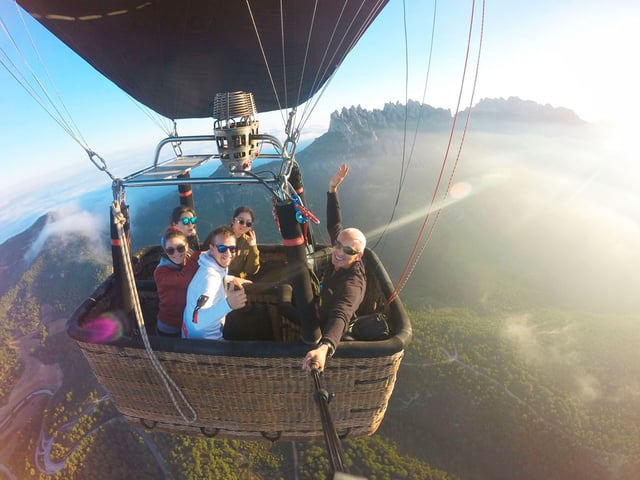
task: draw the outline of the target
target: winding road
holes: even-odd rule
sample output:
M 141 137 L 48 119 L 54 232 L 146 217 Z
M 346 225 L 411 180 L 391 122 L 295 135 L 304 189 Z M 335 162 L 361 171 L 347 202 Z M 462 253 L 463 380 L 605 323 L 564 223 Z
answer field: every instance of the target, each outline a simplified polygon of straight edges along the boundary
M 35 419 L 40 423 L 40 431 L 34 454 L 34 464 L 37 471 L 42 474 L 53 475 L 61 471 L 65 466 L 67 457 L 76 450 L 80 442 L 70 448 L 66 456 L 56 461 L 52 461 L 51 454 L 55 442 L 45 429 L 44 414 L 45 408 L 49 408 L 48 401 L 36 401 L 43 396 L 52 397 L 62 385 L 63 373 L 58 364 L 45 365 L 30 353 L 36 351 L 40 344 L 39 334 L 34 333 L 13 341 L 18 349 L 21 363 L 24 367 L 22 374 L 9 396 L 7 404 L 0 408 L 0 480 L 18 480 L 18 476 L 6 465 L 13 456 L 24 455 L 15 451 L 17 442 L 11 440 L 31 421 Z M 143 430 L 136 430 L 135 434 L 139 435 L 152 453 L 163 473 L 164 478 L 169 480 L 173 478 L 167 465 L 152 438 Z M 97 406 L 109 398 L 106 395 L 94 402 L 86 404 L 82 411 L 58 429 L 61 431 L 69 431 L 79 419 L 86 415 L 90 415 Z M 54 335 L 63 331 L 65 327 L 66 319 L 60 319 L 47 323 L 49 335 Z M 116 416 L 98 425 L 85 435 L 90 436 L 101 427 L 113 421 L 125 421 Z

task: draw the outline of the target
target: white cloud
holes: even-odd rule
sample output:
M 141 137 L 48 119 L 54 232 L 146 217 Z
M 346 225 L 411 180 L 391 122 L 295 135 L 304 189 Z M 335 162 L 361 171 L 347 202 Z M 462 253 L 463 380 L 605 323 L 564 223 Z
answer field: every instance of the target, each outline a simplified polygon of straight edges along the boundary
M 75 203 L 69 203 L 59 208 L 53 212 L 55 220 L 48 222 L 42 230 L 39 236 L 33 243 L 25 255 L 24 260 L 29 263 L 34 259 L 45 243 L 54 239 L 59 242 L 63 242 L 70 237 L 76 237 L 80 236 L 87 237 L 90 241 L 100 253 L 100 257 L 104 255 L 105 225 L 101 218 L 81 208 L 79 204 Z

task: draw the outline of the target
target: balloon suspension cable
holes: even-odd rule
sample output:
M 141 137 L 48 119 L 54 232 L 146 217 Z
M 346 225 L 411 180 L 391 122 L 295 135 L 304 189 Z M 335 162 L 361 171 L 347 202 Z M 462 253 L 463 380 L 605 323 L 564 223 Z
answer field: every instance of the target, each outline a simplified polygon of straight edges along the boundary
M 311 373 L 315 388 L 315 393 L 314 397 L 319 407 L 324 436 L 333 472 L 339 472 L 348 473 L 344 463 L 344 453 L 340 439 L 337 433 L 330 414 L 328 406 L 329 402 L 335 397 L 335 394 L 329 394 L 327 390 L 323 387 L 320 377 L 320 372 L 314 368 Z
M 117 227 L 118 237 L 123 250 L 124 267 L 128 290 L 130 294 L 139 331 L 143 341 L 147 355 L 163 383 L 172 401 L 174 406 L 184 421 L 192 424 L 197 421 L 198 417 L 196 412 L 173 379 L 169 376 L 152 349 L 149 340 L 146 329 L 139 299 L 136 288 L 128 241 L 125 237 L 124 228 L 126 221 L 125 215 L 122 213 L 119 201 L 114 201 L 112 205 L 113 217 Z M 173 391 L 174 389 L 182 403 L 188 408 L 190 415 L 189 419 L 180 406 Z
M 289 138 L 290 137 L 291 137 L 294 130 L 294 125 L 297 112 L 297 107 L 294 107 L 289 113 L 289 115 L 287 123 L 285 127 L 285 132 Z M 296 132 L 299 133 L 297 129 L 296 128 Z
M 465 59 L 459 93 L 447 144 L 442 164 L 424 220 L 405 266 L 392 293 L 387 300 L 387 304 L 391 303 L 405 286 L 413 273 L 432 236 L 433 232 L 442 212 L 442 208 L 434 209 L 436 199 L 440 190 L 452 145 L 461 106 L 471 47 L 471 37 L 473 31 L 476 1 L 474 0 L 472 4 L 471 14 Z M 450 172 L 447 186 L 444 190 L 443 199 L 447 198 L 457 169 L 469 124 L 477 83 L 484 35 L 485 9 L 487 3 L 483 0 L 482 5 L 482 13 L 480 23 L 480 34 L 474 80 L 465 123 L 455 160 Z M 437 212 L 426 235 L 425 231 L 433 210 Z
M 300 131 L 298 128 L 294 128 L 294 124 L 296 115 L 297 108 L 293 108 L 290 113 L 288 121 L 285 130 L 287 137 L 283 145 L 282 153 L 283 161 L 288 161 L 293 159 L 296 151 L 299 140 L 300 135 Z
M 184 154 L 183 153 L 181 146 L 182 142 L 178 141 L 174 142 L 170 142 L 173 149 L 176 156 L 176 157 L 180 157 Z M 177 127 L 177 123 L 174 119 L 173 124 L 173 129 L 172 136 L 177 137 L 178 137 Z
M 110 177 L 112 181 L 116 182 L 116 178 L 109 172 L 105 160 L 96 153 L 89 149 L 85 149 L 88 156 L 90 160 L 99 170 L 104 172 Z
M 124 204 L 126 195 L 125 196 L 125 191 L 124 184 L 122 179 L 114 179 L 112 185 L 113 201 L 120 204 Z

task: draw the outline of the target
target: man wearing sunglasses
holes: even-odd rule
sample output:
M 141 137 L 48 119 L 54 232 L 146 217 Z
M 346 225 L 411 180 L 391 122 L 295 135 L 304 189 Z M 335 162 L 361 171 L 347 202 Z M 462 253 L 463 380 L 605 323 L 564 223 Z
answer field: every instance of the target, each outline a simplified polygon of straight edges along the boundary
M 190 283 L 187 292 L 187 301 L 183 316 L 182 337 L 191 339 L 200 338 L 217 340 L 221 339 L 226 316 L 230 311 L 239 309 L 245 306 L 247 302 L 247 298 L 243 285 L 250 281 L 227 275 L 228 267 L 234 257 L 236 249 L 236 238 L 232 229 L 226 224 L 215 229 L 208 237 L 210 241 L 209 250 L 201 254 L 198 260 L 199 268 Z
M 349 171 L 347 164 L 342 164 L 334 176 L 330 179 L 327 197 L 327 226 L 333 247 L 331 260 L 332 264 L 323 277 L 319 320 L 322 333 L 320 340 L 316 347 L 308 352 L 303 361 L 303 369 L 309 371 L 313 369 L 323 371 L 327 358 L 331 358 L 365 296 L 366 285 L 366 275 L 362 258 L 366 243 L 365 235 L 357 228 L 343 228 L 341 211 L 338 198 L 337 189 Z

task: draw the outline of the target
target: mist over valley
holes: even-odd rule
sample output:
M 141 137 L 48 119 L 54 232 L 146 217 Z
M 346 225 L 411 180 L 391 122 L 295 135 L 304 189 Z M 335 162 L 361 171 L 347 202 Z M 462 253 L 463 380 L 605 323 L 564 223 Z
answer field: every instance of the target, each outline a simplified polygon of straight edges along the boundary
M 321 220 L 315 238 L 325 244 L 325 194 L 328 180 L 342 162 L 351 168 L 339 192 L 346 224 L 361 227 L 395 283 L 401 275 L 411 252 L 422 253 L 401 296 L 410 313 L 414 330 L 382 427 L 372 438 L 345 442 L 345 450 L 359 473 L 373 479 L 390 467 L 391 478 L 476 479 L 636 479 L 640 471 L 640 368 L 637 361 L 640 321 L 640 203 L 634 181 L 638 173 L 628 154 L 610 143 L 616 131 L 582 121 L 572 111 L 513 98 L 483 100 L 474 107 L 466 130 L 466 111 L 459 114 L 453 134 L 451 112 L 414 103 L 386 105 L 383 110 L 367 111 L 355 106 L 333 113 L 329 130 L 296 155 L 304 180 L 307 205 Z M 290 442 L 231 442 L 136 431 L 120 417 L 60 324 L 109 272 L 108 227 L 109 189 L 102 190 L 46 215 L 19 234 L 4 241 L 0 250 L 0 351 L 0 423 L 16 445 L 8 447 L 6 433 L 0 433 L 0 463 L 18 479 L 36 472 L 44 478 L 124 478 L 125 472 L 136 471 L 139 478 L 197 478 L 197 464 L 218 472 L 252 472 L 258 478 L 319 478 L 311 465 L 326 465 L 322 443 L 297 443 L 297 458 Z M 255 208 L 258 242 L 275 244 L 281 240 L 272 218 L 270 194 L 262 187 L 240 185 L 210 192 L 197 186 L 193 188 L 201 240 L 216 225 L 229 222 L 234 207 L 245 204 Z M 148 196 L 132 188 L 130 197 L 133 248 L 157 243 L 178 200 L 173 190 Z M 57 390 L 30 400 L 18 412 L 16 392 L 27 385 L 26 369 L 18 344 L 26 341 L 41 367 L 61 370 Z M 37 447 L 44 437 L 57 446 L 48 452 L 49 463 L 38 460 Z M 123 465 L 111 471 L 105 465 Z M 295 461 L 305 465 L 294 471 Z

